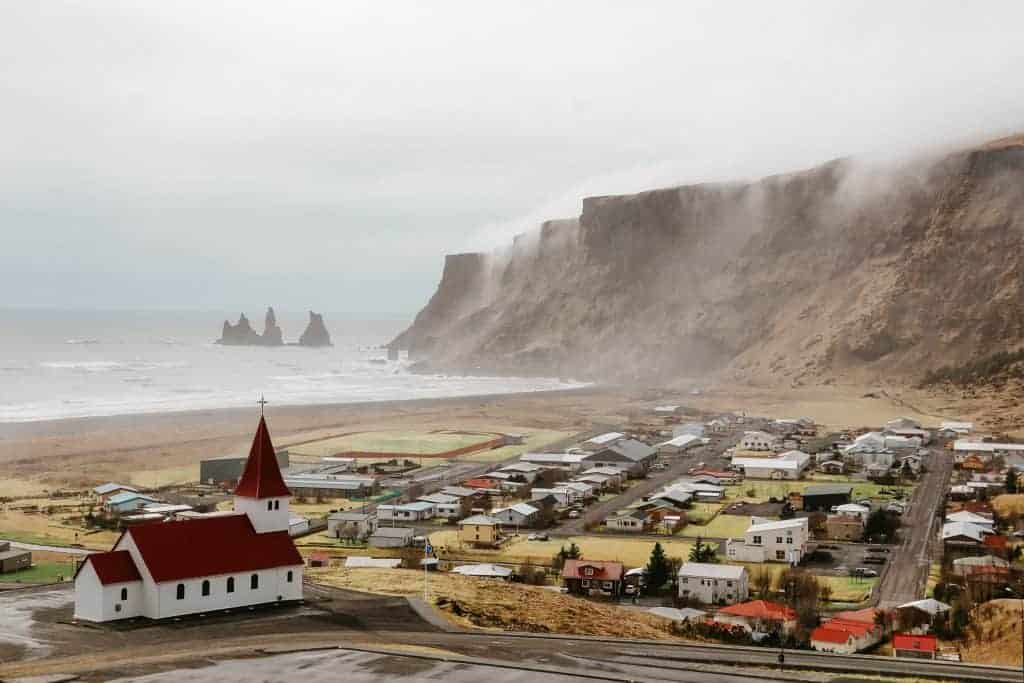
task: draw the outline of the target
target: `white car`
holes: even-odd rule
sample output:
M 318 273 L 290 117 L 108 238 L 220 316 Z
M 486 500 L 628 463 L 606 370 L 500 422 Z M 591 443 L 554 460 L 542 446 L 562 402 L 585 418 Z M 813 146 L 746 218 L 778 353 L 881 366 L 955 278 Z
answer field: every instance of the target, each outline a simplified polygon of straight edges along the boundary
M 580 512 L 576 510 L 571 510 L 568 514 L 568 518 L 571 519 L 578 519 L 580 516 Z

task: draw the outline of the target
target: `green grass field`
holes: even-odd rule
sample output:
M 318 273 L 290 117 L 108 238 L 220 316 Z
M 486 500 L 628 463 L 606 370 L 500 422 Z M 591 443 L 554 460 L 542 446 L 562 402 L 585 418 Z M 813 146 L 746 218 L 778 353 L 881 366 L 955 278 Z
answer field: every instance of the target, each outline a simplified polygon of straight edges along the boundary
M 878 582 L 878 578 L 863 578 L 836 576 L 818 576 L 818 581 L 832 586 L 831 602 L 852 603 L 858 603 L 868 598 L 874 586 Z
M 492 434 L 480 433 L 461 433 L 450 431 L 431 432 L 427 431 L 389 431 L 362 432 L 331 438 L 291 447 L 289 450 L 299 455 L 309 455 L 321 457 L 338 453 L 355 451 L 405 454 L 412 456 L 436 454 L 488 441 L 496 437 Z
M 70 562 L 50 562 L 36 562 L 29 568 L 12 573 L 0 575 L 0 583 L 15 583 L 38 584 L 54 583 L 60 580 L 70 580 L 74 573 L 74 565 Z
M 742 538 L 750 523 L 749 517 L 737 515 L 727 515 L 719 514 L 706 525 L 689 524 L 677 535 L 682 537 L 691 538 L 701 537 L 710 538 Z
M 483 462 L 499 462 L 519 456 L 527 452 L 538 450 L 552 443 L 572 436 L 574 432 L 567 432 L 551 430 L 537 430 L 533 431 L 525 430 L 511 429 L 507 431 L 524 434 L 524 444 L 506 446 L 499 448 L 486 450 L 459 456 L 458 460 L 462 461 Z

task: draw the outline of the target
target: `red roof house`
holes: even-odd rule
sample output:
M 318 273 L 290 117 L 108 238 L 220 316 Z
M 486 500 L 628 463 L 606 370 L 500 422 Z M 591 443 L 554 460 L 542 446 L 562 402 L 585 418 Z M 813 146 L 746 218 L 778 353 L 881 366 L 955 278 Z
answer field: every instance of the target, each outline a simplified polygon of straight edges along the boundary
M 794 610 L 782 604 L 763 600 L 754 600 L 725 607 L 717 611 L 714 616 L 714 621 L 740 626 L 750 631 L 763 632 L 769 631 L 775 628 L 774 624 L 780 624 L 784 632 L 790 632 L 796 625 L 796 614 Z
M 467 480 L 462 483 L 466 487 L 476 489 L 495 489 L 499 488 L 499 484 L 497 480 L 480 477 Z
M 893 655 L 896 657 L 934 658 L 937 648 L 937 637 L 929 635 L 894 634 L 892 643 Z
M 587 594 L 594 592 L 615 596 L 622 592 L 624 567 L 622 563 L 613 561 L 599 561 L 579 559 L 567 559 L 563 565 L 562 574 L 563 582 L 568 589 L 570 593 Z

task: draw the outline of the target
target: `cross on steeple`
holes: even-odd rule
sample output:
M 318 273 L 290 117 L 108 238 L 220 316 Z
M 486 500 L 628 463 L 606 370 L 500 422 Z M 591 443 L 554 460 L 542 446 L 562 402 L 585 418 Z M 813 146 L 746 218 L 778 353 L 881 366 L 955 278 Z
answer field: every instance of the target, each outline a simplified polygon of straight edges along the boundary
M 262 418 L 264 415 L 264 407 L 267 402 L 262 393 L 257 403 L 260 407 L 260 412 Z

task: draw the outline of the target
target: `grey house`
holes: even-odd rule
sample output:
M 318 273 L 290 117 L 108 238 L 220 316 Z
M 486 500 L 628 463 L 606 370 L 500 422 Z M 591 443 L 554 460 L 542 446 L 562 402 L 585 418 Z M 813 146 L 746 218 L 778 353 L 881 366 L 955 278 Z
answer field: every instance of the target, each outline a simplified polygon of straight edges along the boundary
M 645 475 L 656 458 L 657 452 L 653 447 L 633 439 L 624 439 L 598 451 L 585 456 L 583 462 L 588 468 L 601 467 L 615 467 L 625 470 L 631 477 L 641 477 Z

